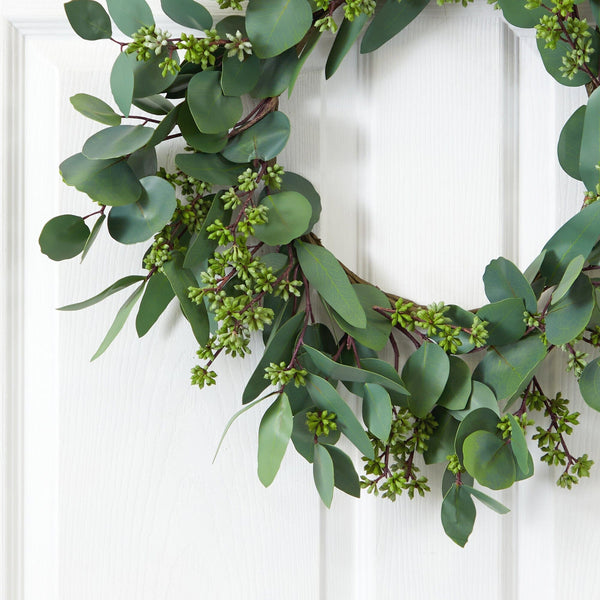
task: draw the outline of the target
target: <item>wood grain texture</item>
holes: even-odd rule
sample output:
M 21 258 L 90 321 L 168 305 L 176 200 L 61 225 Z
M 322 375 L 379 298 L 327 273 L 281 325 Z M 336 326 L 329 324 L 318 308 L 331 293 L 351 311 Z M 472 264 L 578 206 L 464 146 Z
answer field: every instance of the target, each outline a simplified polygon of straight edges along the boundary
M 590 534 L 600 525 L 595 502 L 600 493 L 597 473 L 570 494 L 553 485 L 557 474 L 538 462 L 536 478 L 497 496 L 514 510 L 502 518 L 479 505 L 476 530 L 464 551 L 445 538 L 439 521 L 441 469 L 432 475 L 432 494 L 425 500 L 389 502 L 369 497 L 356 501 L 336 493 L 331 512 L 321 508 L 308 465 L 290 451 L 274 484 L 265 491 L 256 477 L 257 426 L 266 405 L 246 414 L 233 426 L 215 464 L 211 463 L 223 426 L 236 409 L 254 361 L 225 360 L 219 365 L 220 386 L 200 392 L 187 385 L 196 346 L 175 305 L 140 343 L 130 322 L 109 352 L 93 364 L 88 362 L 123 299 L 117 296 L 83 313 L 57 314 L 52 307 L 90 296 L 125 274 L 138 273 L 144 245 L 116 248 L 104 233 L 84 263 L 51 264 L 38 252 L 37 237 L 44 222 L 59 211 L 85 215 L 90 204 L 83 195 L 62 184 L 56 167 L 62 159 L 79 150 L 84 139 L 101 127 L 73 112 L 67 98 L 80 90 L 109 99 L 105 84 L 111 64 L 106 42 L 86 43 L 69 34 L 59 5 L 29 0 L 19 8 L 3 6 L 3 14 L 14 22 L 5 46 L 20 66 L 9 80 L 22 88 L 3 88 L 3 139 L 19 139 L 8 162 L 4 145 L 2 213 L 6 224 L 3 273 L 10 273 L 15 295 L 2 294 L 3 327 L 15 340 L 5 344 L 2 427 L 15 425 L 0 455 L 4 477 L 23 492 L 2 487 L 4 578 L 0 577 L 0 596 L 10 600 L 139 599 L 357 600 L 398 598 L 410 591 L 426 599 L 594 598 L 599 582 L 592 562 L 597 545 Z M 553 231 L 579 208 L 582 187 L 559 171 L 554 148 L 563 122 L 585 99 L 584 92 L 560 87 L 544 72 L 532 35 L 508 28 L 491 8 L 479 2 L 470 8 L 431 6 L 398 38 L 368 57 L 353 52 L 329 83 L 321 75 L 328 41 L 318 46 L 290 99 L 281 100 L 295 127 L 281 164 L 311 179 L 324 197 L 324 211 L 318 234 L 347 264 L 380 285 L 426 302 L 441 299 L 475 305 L 484 302 L 481 274 L 488 261 L 503 253 L 525 267 Z M 567 389 L 584 415 L 573 448 L 599 458 L 598 417 L 584 407 L 576 389 Z M 560 384 L 563 365 L 558 359 L 541 373 L 548 386 Z M 449 253 L 456 238 L 470 241 Z M 174 145 L 163 157 L 169 163 L 178 147 Z M 32 164 L 41 177 L 27 178 Z M 7 530 L 7 514 L 17 520 Z M 24 104 L 5 108 L 20 97 Z

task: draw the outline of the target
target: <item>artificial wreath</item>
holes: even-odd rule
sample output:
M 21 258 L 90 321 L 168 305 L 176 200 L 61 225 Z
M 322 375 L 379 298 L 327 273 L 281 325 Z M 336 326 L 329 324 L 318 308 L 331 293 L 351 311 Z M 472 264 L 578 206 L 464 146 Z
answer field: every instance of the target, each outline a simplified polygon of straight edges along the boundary
M 267 406 L 258 431 L 258 476 L 266 487 L 273 481 L 289 443 L 312 465 L 317 492 L 328 507 L 335 488 L 357 497 L 362 490 L 393 500 L 404 491 L 412 498 L 430 491 L 422 464 L 445 463 L 441 517 L 446 534 L 463 547 L 476 520 L 474 498 L 501 514 L 509 510 L 480 489 L 501 490 L 533 475 L 534 465 L 526 440 L 529 435 L 542 450 L 541 461 L 559 467 L 558 486 L 569 488 L 591 472 L 592 459 L 571 454 L 566 441 L 580 418 L 565 397 L 544 392 L 535 374 L 548 355 L 562 352 L 587 404 L 600 411 L 600 362 L 587 357 L 600 343 L 600 311 L 596 289 L 600 284 L 600 80 L 598 74 L 600 33 L 581 18 L 575 0 L 498 0 L 497 6 L 512 25 L 537 29 L 537 42 L 545 67 L 554 78 L 568 86 L 587 85 L 590 100 L 568 119 L 557 142 L 560 166 L 586 187 L 582 210 L 559 229 L 524 273 L 504 257 L 491 261 L 482 277 L 489 304 L 474 311 L 440 303 L 423 306 L 384 292 L 347 270 L 312 232 L 321 210 L 320 196 L 309 181 L 277 164 L 290 133 L 290 121 L 278 108 L 278 96 L 292 90 L 303 65 L 322 34 L 335 35 L 324 70 L 329 79 L 360 36 L 362 54 L 376 50 L 406 27 L 430 2 L 422 0 L 248 0 L 244 13 L 230 15 L 214 25 L 209 11 L 193 0 L 161 0 L 167 17 L 193 31 L 176 37 L 156 26 L 146 0 L 107 0 L 108 12 L 95 0 L 74 0 L 64 5 L 73 30 L 86 40 L 112 39 L 118 49 L 109 84 L 118 112 L 100 99 L 81 93 L 70 98 L 76 111 L 107 126 L 87 139 L 81 152 L 64 160 L 59 169 L 65 182 L 90 196 L 98 208 L 86 216 L 62 215 L 47 222 L 40 236 L 41 250 L 55 261 L 87 255 L 102 226 L 120 244 L 146 243 L 142 259 L 143 274 L 124 277 L 91 299 L 61 308 L 78 311 L 134 285 L 93 359 L 105 352 L 137 304 L 137 335 L 144 336 L 176 297 L 197 341 L 199 364 L 192 368 L 191 382 L 201 388 L 217 383 L 213 365 L 219 356 L 246 357 L 253 332 L 262 334 L 265 350 L 243 393 L 241 413 L 260 404 Z M 173 168 L 159 167 L 156 148 L 172 139 L 184 141 Z M 362 475 L 337 444 L 342 434 L 363 454 Z M 401 357 L 396 338 L 403 335 L 415 349 L 408 357 Z M 355 414 L 346 400 L 353 394 L 362 399 L 362 415 Z M 219 0 L 220 7 L 242 11 L 242 1 Z M 244 115 L 242 95 L 255 98 L 254 107 Z M 388 346 L 393 352 L 393 365 L 377 357 Z M 469 354 L 480 359 L 473 372 L 463 358 Z M 114 39 L 111 19 L 128 40 Z M 591 0 L 591 12 L 599 23 L 599 4 Z

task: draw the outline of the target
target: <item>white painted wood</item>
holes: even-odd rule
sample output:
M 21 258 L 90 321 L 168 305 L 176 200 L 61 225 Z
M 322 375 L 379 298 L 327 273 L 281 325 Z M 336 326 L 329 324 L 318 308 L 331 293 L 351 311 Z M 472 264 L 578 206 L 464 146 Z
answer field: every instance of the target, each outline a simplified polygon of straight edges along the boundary
M 222 361 L 219 387 L 197 392 L 186 383 L 194 360 L 194 341 L 174 309 L 141 343 L 129 326 L 101 360 L 88 362 L 122 300 L 117 297 L 81 313 L 59 314 L 52 308 L 93 294 L 121 276 L 139 270 L 141 247 L 114 248 L 105 234 L 84 263 L 52 264 L 38 252 L 37 238 L 44 221 L 60 212 L 86 213 L 85 197 L 62 184 L 56 168 L 61 159 L 79 150 L 84 139 L 100 128 L 72 111 L 67 97 L 81 90 L 107 98 L 106 83 L 112 60 L 109 42 L 85 43 L 70 33 L 59 4 L 29 0 L 19 5 L 4 3 L 2 91 L 2 281 L 10 282 L 1 293 L 3 354 L 0 363 L 2 386 L 0 510 L 2 514 L 0 597 L 12 600 L 244 598 L 322 600 L 392 599 L 410 593 L 426 599 L 594 598 L 598 585 L 591 532 L 600 525 L 595 504 L 600 492 L 597 474 L 569 494 L 553 486 L 557 473 L 536 464 L 537 477 L 498 497 L 513 508 L 513 514 L 501 518 L 481 506 L 473 537 L 464 551 L 445 538 L 439 521 L 441 469 L 431 477 L 432 493 L 426 500 L 388 502 L 368 497 L 358 502 L 336 493 L 331 512 L 320 507 L 308 465 L 290 451 L 274 484 L 265 491 L 256 478 L 256 431 L 262 408 L 246 414 L 233 427 L 214 466 L 211 460 L 224 424 L 236 409 L 253 362 Z M 559 172 L 554 147 L 564 120 L 586 99 L 582 91 L 562 88 L 545 74 L 530 33 L 508 28 L 488 5 L 480 3 L 468 8 L 431 6 L 398 38 L 368 57 L 352 52 L 332 80 L 325 82 L 321 71 L 327 43 L 319 47 L 300 77 L 292 98 L 281 100 L 295 127 L 281 163 L 311 179 L 324 197 L 324 214 L 318 229 L 325 242 L 350 266 L 382 286 L 425 302 L 442 299 L 474 306 L 485 302 L 480 276 L 489 260 L 503 254 L 525 267 L 553 231 L 579 208 L 582 188 Z M 599 458 L 598 419 L 582 406 L 583 422 L 574 447 Z M 551 385 L 560 381 L 559 361 L 541 375 Z M 448 248 L 457 237 L 470 241 L 449 253 Z M 590 575 L 574 580 L 570 574 L 586 570 Z M 39 176 L 27 177 L 32 164 Z M 176 145 L 163 158 L 171 161 Z M 582 543 L 591 551 L 582 558 Z

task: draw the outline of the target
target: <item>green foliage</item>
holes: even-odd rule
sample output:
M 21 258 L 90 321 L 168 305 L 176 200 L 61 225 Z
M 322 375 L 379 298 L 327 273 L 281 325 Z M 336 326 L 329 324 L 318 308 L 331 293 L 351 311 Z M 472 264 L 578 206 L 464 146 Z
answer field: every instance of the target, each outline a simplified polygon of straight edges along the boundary
M 598 57 L 600 34 L 579 16 L 573 0 L 499 0 L 505 18 L 516 27 L 535 27 L 544 67 L 563 85 L 588 85 L 591 97 L 564 125 L 557 146 L 562 169 L 585 184 L 584 208 L 557 231 L 524 274 L 505 257 L 492 260 L 482 278 L 490 304 L 473 311 L 438 301 L 424 306 L 376 288 L 342 265 L 312 232 L 321 212 L 321 198 L 311 182 L 286 170 L 277 160 L 290 138 L 291 123 L 279 109 L 279 95 L 292 90 L 322 34 L 336 34 L 324 71 L 331 78 L 364 30 L 361 52 L 372 52 L 404 29 L 426 6 L 428 0 L 249 0 L 246 14 L 230 15 L 213 26 L 209 12 L 195 0 L 160 0 L 164 12 L 176 23 L 194 30 L 173 35 L 157 26 L 146 0 L 108 1 L 108 10 L 118 28 L 132 39 L 120 43 L 109 86 L 120 113 L 94 95 L 75 94 L 70 103 L 83 115 L 106 126 L 59 166 L 64 182 L 89 196 L 98 207 L 52 219 L 40 233 L 40 249 L 55 261 L 87 254 L 108 216 L 108 232 L 125 245 L 147 241 L 140 260 L 147 273 L 122 278 L 92 298 L 61 308 L 68 311 L 86 308 L 134 284 L 139 285 L 122 306 L 94 357 L 100 356 L 117 336 L 137 302 L 136 332 L 142 338 L 176 297 L 199 346 L 190 381 L 200 388 L 216 384 L 218 356 L 246 357 L 254 347 L 255 334 L 266 343 L 242 395 L 243 408 L 229 421 L 218 447 L 236 418 L 265 399 L 273 398 L 258 427 L 258 474 L 267 487 L 276 476 L 289 443 L 312 465 L 316 487 L 325 505 L 331 505 L 334 487 L 358 498 L 361 489 L 393 501 L 402 494 L 421 497 L 431 488 L 419 465 L 448 462 L 442 481 L 442 524 L 456 544 L 465 545 L 476 519 L 473 497 L 501 515 L 509 510 L 473 485 L 474 481 L 497 490 L 534 475 L 533 459 L 528 450 L 528 436 L 539 445 L 542 462 L 559 467 L 557 484 L 568 489 L 589 475 L 593 462 L 586 453 L 575 457 L 567 443 L 581 417 L 558 391 L 554 397 L 545 395 L 535 374 L 547 354 L 565 352 L 566 371 L 574 375 L 586 404 L 600 411 L 600 364 L 585 346 L 600 347 L 600 315 L 597 299 L 600 225 Z M 64 6 L 75 33 L 89 40 L 112 38 L 110 15 L 96 1 L 78 0 Z M 363 473 L 359 476 L 350 457 L 337 447 L 341 433 L 362 453 Z M 176 169 L 166 172 L 162 144 L 174 140 Z M 239 0 L 219 0 L 220 8 L 242 10 Z M 393 365 L 376 355 L 384 349 L 393 354 Z M 247 93 L 257 100 L 251 105 L 240 98 Z M 91 233 L 86 221 L 97 217 Z

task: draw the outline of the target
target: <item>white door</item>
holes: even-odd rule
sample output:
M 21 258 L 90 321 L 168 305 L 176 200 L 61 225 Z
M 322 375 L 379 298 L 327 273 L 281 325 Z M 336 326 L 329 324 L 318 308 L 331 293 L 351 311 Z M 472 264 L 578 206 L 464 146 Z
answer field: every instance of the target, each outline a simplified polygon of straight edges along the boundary
M 226 421 L 239 408 L 244 385 L 254 361 L 221 361 L 219 386 L 199 392 L 187 383 L 195 355 L 195 342 L 175 309 L 140 343 L 129 326 L 101 360 L 88 362 L 120 304 L 116 298 L 83 312 L 63 314 L 53 308 L 92 295 L 125 274 L 139 273 L 140 249 L 117 247 L 105 236 L 85 261 L 53 264 L 39 253 L 37 238 L 44 221 L 61 212 L 83 213 L 89 205 L 83 195 L 62 184 L 57 166 L 97 128 L 70 108 L 68 97 L 82 91 L 108 99 L 107 82 L 115 51 L 110 42 L 85 43 L 70 30 L 60 5 L 42 0 L 3 4 L 2 158 L 2 293 L 3 321 L 1 449 L 2 562 L 0 597 L 9 600 L 232 600 L 386 600 L 399 597 L 480 599 L 596 598 L 600 580 L 597 567 L 600 484 L 598 471 L 570 493 L 555 487 L 557 473 L 538 463 L 535 477 L 498 496 L 513 512 L 502 518 L 480 506 L 474 533 L 463 551 L 446 538 L 439 520 L 441 469 L 433 469 L 429 498 L 391 502 L 366 496 L 358 501 L 337 493 L 330 511 L 323 508 L 313 487 L 310 467 L 290 449 L 274 484 L 265 490 L 256 477 L 257 426 L 263 409 L 245 414 L 232 428 L 214 465 L 212 459 Z M 325 203 L 318 234 L 343 261 L 380 287 L 423 302 L 442 300 L 476 307 L 484 302 L 481 276 L 488 260 L 503 255 L 526 267 L 547 239 L 580 205 L 583 190 L 559 170 L 554 151 L 562 123 L 585 99 L 585 91 L 561 88 L 544 71 L 531 33 L 508 27 L 491 7 L 481 2 L 469 7 L 431 5 L 404 33 L 372 55 L 350 54 L 340 71 L 327 83 L 322 75 L 327 43 L 315 52 L 283 110 L 291 117 L 294 133 L 280 162 L 314 181 Z M 574 449 L 600 461 L 599 418 L 586 409 L 574 389 L 566 389 L 583 414 Z M 552 385 L 560 383 L 560 364 L 542 374 Z

